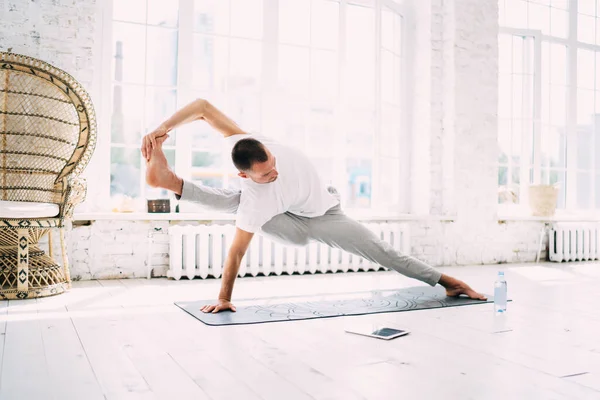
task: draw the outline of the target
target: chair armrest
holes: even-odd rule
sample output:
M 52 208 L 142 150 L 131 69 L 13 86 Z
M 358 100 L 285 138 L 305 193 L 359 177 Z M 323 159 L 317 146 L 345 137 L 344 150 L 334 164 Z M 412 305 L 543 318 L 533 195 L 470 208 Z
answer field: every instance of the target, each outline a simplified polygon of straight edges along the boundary
M 63 205 L 63 209 L 62 218 L 72 218 L 74 210 L 76 206 L 84 201 L 87 193 L 87 184 L 86 179 L 79 177 L 70 177 L 68 179 L 66 195 L 66 200 Z

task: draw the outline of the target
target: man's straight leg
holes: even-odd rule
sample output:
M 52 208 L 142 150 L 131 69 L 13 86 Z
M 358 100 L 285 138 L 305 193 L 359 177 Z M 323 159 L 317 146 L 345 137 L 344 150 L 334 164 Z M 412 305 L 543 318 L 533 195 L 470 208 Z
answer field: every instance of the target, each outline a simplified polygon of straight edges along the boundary
M 382 240 L 366 227 L 343 213 L 339 205 L 329 210 L 324 216 L 308 219 L 309 238 L 364 258 L 370 261 L 394 270 L 406 276 L 417 279 L 434 287 L 439 281 L 442 275 L 438 270 L 415 258 L 401 253 L 393 248 L 390 244 Z

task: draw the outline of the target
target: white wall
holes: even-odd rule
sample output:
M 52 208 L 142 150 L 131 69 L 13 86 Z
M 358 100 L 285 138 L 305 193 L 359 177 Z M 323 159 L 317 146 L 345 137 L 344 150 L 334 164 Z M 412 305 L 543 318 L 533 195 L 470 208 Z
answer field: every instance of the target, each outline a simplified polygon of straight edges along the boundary
M 408 143 L 412 150 L 410 195 L 411 209 L 415 214 L 427 214 L 444 217 L 447 221 L 411 221 L 413 255 L 434 265 L 452 265 L 534 261 L 542 222 L 497 221 L 497 129 L 496 124 L 498 47 L 497 0 L 405 0 L 405 5 L 411 10 L 410 39 L 408 48 L 410 80 L 407 86 L 410 114 L 407 122 L 414 135 L 413 143 Z M 101 18 L 95 0 L 76 1 L 1 1 L 0 47 L 42 58 L 66 70 L 85 82 L 92 82 L 95 57 L 100 57 L 94 38 L 94 26 Z M 151 257 L 155 276 L 164 276 L 168 262 L 168 222 L 128 221 L 97 221 L 88 226 L 77 226 L 71 233 L 71 270 L 74 279 L 79 279 L 146 276 L 147 242 L 148 231 L 154 233 Z
M 64 70 L 72 75 L 89 89 L 94 77 L 94 35 L 99 13 L 97 9 L 96 0 L 5 0 L 0 2 L 0 50 L 5 51 L 11 48 L 13 52 L 41 59 Z

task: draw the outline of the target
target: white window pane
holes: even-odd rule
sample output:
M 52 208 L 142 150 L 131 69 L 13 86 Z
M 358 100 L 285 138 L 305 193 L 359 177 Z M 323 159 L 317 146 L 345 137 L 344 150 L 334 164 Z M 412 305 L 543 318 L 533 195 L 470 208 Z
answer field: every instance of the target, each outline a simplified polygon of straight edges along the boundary
M 577 158 L 576 163 L 577 169 L 588 170 L 593 170 L 594 167 L 593 162 L 593 154 L 594 146 L 593 148 L 594 134 L 594 127 L 592 123 L 584 125 L 579 125 L 577 131 Z
M 225 38 L 200 35 L 194 35 L 194 42 L 193 73 L 193 86 L 203 91 L 224 91 L 226 87 L 228 71 L 228 54 L 229 50 L 228 45 L 229 40 Z
M 243 130 L 250 131 L 260 131 L 261 126 L 260 122 L 261 112 L 261 100 L 259 91 L 254 88 L 246 88 L 242 86 L 236 90 L 232 88 L 228 94 L 228 102 L 230 113 L 228 114 Z
M 551 4 L 553 8 L 557 8 L 565 10 L 568 10 L 569 8 L 569 4 L 570 0 L 551 0 Z
M 212 168 L 214 169 L 223 167 L 223 154 L 218 152 L 214 152 L 206 151 L 198 150 L 200 151 L 192 151 L 192 168 Z
M 113 143 L 138 144 L 141 139 L 143 126 L 144 98 L 144 88 L 140 86 L 114 85 L 113 90 L 111 122 L 111 139 Z
M 395 96 L 394 84 L 396 80 L 394 75 L 398 74 L 398 71 L 394 71 L 394 55 L 390 52 L 386 50 L 381 50 L 381 90 L 382 100 L 390 104 L 399 104 L 395 101 L 394 94 Z
M 521 156 L 522 136 L 524 134 L 526 134 L 528 126 L 528 121 L 520 119 L 514 119 L 512 122 L 512 130 L 510 150 L 509 156 L 512 162 L 518 164 L 518 159 L 519 161 Z
M 131 22 L 144 23 L 146 22 L 146 0 L 130 0 L 126 1 L 113 1 L 113 18 L 114 20 Z
M 596 45 L 600 45 L 600 17 L 597 17 L 596 20 Z M 600 13 L 600 8 L 598 12 Z
M 590 173 L 578 172 L 577 175 L 577 209 L 588 209 L 592 206 L 591 202 L 592 190 L 591 179 L 592 177 Z
M 269 114 L 269 118 L 270 134 L 279 140 L 299 149 L 305 150 L 310 157 L 312 149 L 305 147 L 305 141 L 308 119 L 308 111 L 305 103 L 296 102 L 285 99 L 282 99 L 274 105 L 274 109 Z
M 113 54 L 112 67 L 114 72 L 113 76 L 115 81 L 119 82 L 138 83 L 143 83 L 145 74 L 145 37 L 145 28 L 144 26 L 115 22 L 113 25 Z
M 334 165 L 333 160 L 329 157 L 311 157 L 311 161 L 317 170 L 320 176 L 323 183 L 327 185 L 334 185 L 340 189 L 338 184 L 334 180 Z
M 499 151 L 498 162 L 501 164 L 507 164 L 509 160 L 511 150 L 512 126 L 512 121 L 509 119 L 505 119 L 501 118 L 503 119 L 499 119 L 498 136 Z
M 194 5 L 194 30 L 198 32 L 213 34 L 212 33 L 224 35 L 229 34 L 229 0 L 195 0 Z
M 382 200 L 383 204 L 381 205 L 393 205 L 397 206 L 399 202 L 401 185 L 398 184 L 400 172 L 400 160 L 396 158 L 382 157 L 379 161 L 379 165 L 382 177 L 379 181 L 379 187 L 372 188 L 379 194 L 378 198 Z
M 528 15 L 529 21 L 529 28 L 532 29 L 541 30 L 543 34 L 550 34 L 550 9 L 548 6 L 540 5 L 533 3 L 529 3 Z
M 324 105 L 332 105 L 336 104 L 338 95 L 338 57 L 337 53 L 325 50 L 313 50 L 311 58 L 311 98 L 313 104 Z
M 146 88 L 146 102 L 145 117 L 146 121 L 145 126 L 145 131 L 148 132 L 154 129 L 163 122 L 176 111 L 177 105 L 176 90 L 168 90 L 156 88 Z M 170 132 L 170 136 L 165 145 L 175 145 L 175 135 Z
M 508 73 L 512 72 L 512 37 L 507 35 L 502 35 L 502 33 L 499 37 L 499 73 Z
M 310 72 L 309 61 L 309 49 L 282 45 L 279 48 L 278 79 L 279 87 L 283 96 L 288 96 L 296 98 L 307 98 L 309 89 L 309 76 Z
M 600 174 L 596 174 L 595 183 L 595 207 L 597 210 L 600 209 Z
M 332 109 L 314 109 L 308 114 L 309 122 L 307 131 L 308 145 L 308 149 L 312 149 L 310 154 L 331 157 L 331 150 L 335 148 L 335 142 L 336 122 Z
M 373 9 L 360 6 L 348 5 L 347 45 L 347 84 L 346 91 L 349 103 L 356 103 L 360 102 L 370 105 L 374 104 L 375 90 L 375 55 L 374 14 Z M 362 29 L 356 29 L 357 26 L 362 26 Z
M 148 15 L 147 24 L 169 27 L 177 27 L 178 23 L 179 3 L 178 1 L 150 0 L 148 0 Z
M 523 73 L 528 71 L 524 64 L 525 60 L 524 55 L 524 39 L 519 37 L 513 37 L 512 54 L 512 67 L 514 73 Z
M 568 32 L 568 12 L 566 11 L 554 8 L 551 8 L 551 35 L 557 37 L 563 38 L 567 38 Z
M 146 83 L 153 85 L 167 85 L 172 86 L 177 84 L 177 54 L 178 32 L 175 30 L 161 28 L 147 27 L 148 40 L 152 45 L 148 46 L 147 62 L 146 67 Z
M 110 192 L 111 196 L 118 195 L 128 196 L 134 198 L 140 196 L 140 164 L 141 154 L 139 149 L 115 148 L 111 148 L 111 184 Z
M 551 57 L 551 48 L 549 43 L 545 41 L 542 41 L 541 48 L 541 79 L 543 84 L 550 82 L 551 70 L 551 65 L 550 61 Z
M 368 208 L 371 204 L 372 168 L 372 159 L 346 159 L 347 189 L 347 197 L 345 207 L 354 208 Z
M 566 100 L 567 92 L 567 88 L 563 86 L 552 85 L 550 88 L 550 96 L 549 100 L 550 106 L 550 124 L 557 126 L 564 126 L 566 123 L 566 119 L 567 105 Z
M 339 26 L 339 3 L 325 0 L 312 0 L 311 18 L 312 32 L 311 45 L 322 48 L 335 49 L 338 47 Z
M 552 83 L 566 85 L 567 71 L 566 60 L 567 58 L 566 47 L 562 45 L 553 45 L 555 44 L 549 46 L 550 53 L 549 57 L 550 73 L 550 78 Z
M 524 109 L 523 104 L 523 77 L 519 75 L 512 75 L 512 114 L 513 118 L 523 118 L 527 115 Z
M 381 44 L 383 48 L 393 52 L 394 53 L 399 56 L 402 54 L 401 44 L 402 42 L 402 17 L 394 11 L 384 7 L 382 11 L 381 30 Z
M 578 65 L 577 68 L 577 86 L 580 88 L 590 89 L 594 89 L 595 81 L 595 76 L 597 73 L 595 63 L 595 53 L 591 51 L 580 49 L 578 49 L 577 58 Z
M 499 92 L 498 109 L 498 113 L 499 117 L 504 118 L 511 118 L 512 100 L 512 75 L 507 75 L 503 74 L 499 76 Z
M 252 89 L 258 91 L 260 87 L 262 67 L 262 44 L 256 41 L 240 39 L 231 39 L 230 44 L 230 57 L 228 86 L 229 90 L 238 90 L 242 88 L 246 90 Z
M 594 44 L 595 40 L 595 18 L 589 16 L 578 14 L 578 40 L 587 43 Z
M 401 145 L 401 112 L 400 108 L 387 106 L 384 106 L 382 110 L 382 118 L 380 140 L 380 147 L 379 151 L 381 156 L 396 157 L 400 157 Z
M 402 69 L 401 71 L 402 59 L 398 56 L 394 56 L 394 81 L 393 85 L 394 93 L 393 104 L 400 105 L 402 104 L 401 94 L 402 95 L 401 89 L 402 81 Z
M 565 157 L 565 129 L 562 127 L 555 127 L 547 125 L 542 125 L 541 132 L 541 165 L 545 167 L 564 168 L 566 160 Z
M 550 177 L 549 184 L 556 185 L 559 189 L 558 197 L 557 202 L 557 209 L 565 209 L 566 205 L 566 172 L 564 171 L 550 170 Z
M 551 123 L 550 118 L 551 120 L 550 113 L 550 100 L 551 96 L 550 85 L 546 84 L 542 84 L 541 91 L 541 105 L 540 109 L 541 113 L 541 119 L 542 123 L 547 124 Z
M 506 26 L 511 27 L 519 28 L 523 28 L 527 27 L 527 8 L 527 2 L 522 0 L 515 0 L 509 1 L 507 0 L 505 13 L 506 17 Z
M 281 43 L 302 45 L 308 45 L 310 41 L 310 1 L 304 0 L 279 0 L 279 40 Z
M 596 64 L 597 68 L 595 68 L 596 73 L 595 76 L 595 88 L 596 90 L 600 90 L 600 52 L 596 52 Z
M 263 32 L 263 4 L 262 0 L 231 0 L 231 35 L 247 38 L 261 39 Z
M 590 16 L 594 16 L 596 15 L 595 10 L 595 4 L 596 0 L 578 0 L 578 13 L 583 14 L 589 15 Z
M 348 110 L 348 113 L 344 119 L 344 131 L 348 133 L 346 135 L 347 151 L 353 154 L 371 154 L 373 147 L 373 141 L 375 125 L 374 112 L 371 110 Z
M 179 135 L 191 135 L 192 139 L 192 148 L 196 149 L 217 151 L 221 149 L 223 144 L 221 135 L 219 134 L 207 123 L 199 122 L 201 123 L 190 124 L 184 125 L 178 128 Z M 217 108 L 226 115 L 230 114 L 224 94 L 217 92 L 204 92 L 198 91 L 193 93 L 196 98 L 201 98 L 206 99 Z
M 582 89 L 577 89 L 577 124 L 588 124 L 592 123 L 595 104 L 594 103 L 594 91 Z

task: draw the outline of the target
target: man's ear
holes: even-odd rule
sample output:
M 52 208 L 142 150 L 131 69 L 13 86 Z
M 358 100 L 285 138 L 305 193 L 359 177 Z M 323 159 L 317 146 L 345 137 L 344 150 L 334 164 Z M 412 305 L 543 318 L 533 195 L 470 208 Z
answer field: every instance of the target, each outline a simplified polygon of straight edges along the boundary
M 240 173 L 239 171 L 238 176 L 245 179 L 249 177 L 245 174 L 247 173 L 241 172 Z

